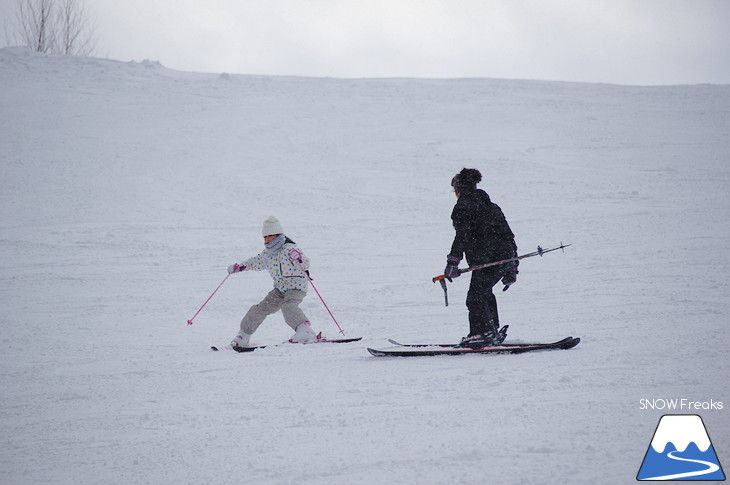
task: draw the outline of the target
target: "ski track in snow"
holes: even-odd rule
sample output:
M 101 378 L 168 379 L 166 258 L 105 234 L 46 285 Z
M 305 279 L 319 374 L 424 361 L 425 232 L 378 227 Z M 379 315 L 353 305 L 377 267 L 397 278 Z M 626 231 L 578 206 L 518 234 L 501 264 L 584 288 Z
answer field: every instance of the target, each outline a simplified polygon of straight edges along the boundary
M 728 358 L 730 195 L 730 86 L 637 87 L 509 80 L 349 80 L 177 73 L 152 62 L 130 63 L 45 55 L 0 48 L 0 292 L 3 301 L 0 316 L 0 482 L 66 484 L 250 483 L 265 484 L 453 484 L 632 483 L 661 412 L 639 410 L 640 398 L 728 399 Z M 466 334 L 466 276 L 449 285 L 449 308 L 431 278 L 442 272 L 453 235 L 449 217 L 455 200 L 448 181 L 463 166 L 480 168 L 485 189 L 506 213 L 522 253 L 564 242 L 571 248 L 521 263 L 518 283 L 497 295 L 503 324 L 510 324 L 510 340 L 534 341 L 576 336 L 583 340 L 574 350 L 521 355 L 376 359 L 365 348 L 387 346 L 387 337 L 410 343 L 456 341 Z M 260 226 L 272 214 L 312 260 L 312 278 L 348 336 L 363 336 L 361 342 L 329 346 L 279 346 L 244 354 L 208 350 L 229 341 L 246 309 L 270 291 L 267 274 L 236 274 L 231 277 L 189 327 L 186 323 L 222 279 L 228 264 L 261 251 Z M 727 410 L 702 413 L 720 455 L 730 449 L 730 421 Z M 302 305 L 318 329 L 333 338 L 338 332 L 313 291 Z M 278 344 L 292 334 L 277 314 L 256 333 L 253 344 Z

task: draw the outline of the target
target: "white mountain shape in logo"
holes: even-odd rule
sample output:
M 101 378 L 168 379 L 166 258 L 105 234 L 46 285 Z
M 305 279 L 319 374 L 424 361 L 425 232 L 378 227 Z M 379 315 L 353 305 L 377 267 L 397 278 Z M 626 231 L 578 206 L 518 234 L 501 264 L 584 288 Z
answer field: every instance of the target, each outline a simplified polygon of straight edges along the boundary
M 711 442 L 700 417 L 696 415 L 667 415 L 662 418 L 651 443 L 652 448 L 658 453 L 663 453 L 666 447 L 669 442 L 673 443 L 677 451 L 681 452 L 685 451 L 689 444 L 694 442 L 701 452 L 705 452 L 711 446 Z

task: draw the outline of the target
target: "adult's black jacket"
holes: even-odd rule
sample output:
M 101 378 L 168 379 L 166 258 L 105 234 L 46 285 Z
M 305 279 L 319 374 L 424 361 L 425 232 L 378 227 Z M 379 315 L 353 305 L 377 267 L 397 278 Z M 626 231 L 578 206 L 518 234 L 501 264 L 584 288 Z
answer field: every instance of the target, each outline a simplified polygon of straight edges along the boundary
M 451 216 L 456 233 L 449 255 L 461 259 L 465 253 L 467 262 L 471 266 L 511 258 L 517 256 L 517 248 L 513 234 L 500 207 L 492 202 L 488 194 L 480 189 L 463 189 L 460 194 Z

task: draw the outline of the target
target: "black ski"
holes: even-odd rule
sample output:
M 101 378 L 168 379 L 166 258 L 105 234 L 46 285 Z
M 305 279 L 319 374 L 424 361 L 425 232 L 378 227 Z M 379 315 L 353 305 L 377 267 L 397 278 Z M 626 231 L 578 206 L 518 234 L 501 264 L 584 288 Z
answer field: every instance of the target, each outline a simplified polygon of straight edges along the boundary
M 460 348 L 460 344 L 450 344 L 440 343 L 436 344 L 430 343 L 407 344 L 399 342 L 393 339 L 388 339 L 388 342 L 399 347 L 409 347 L 413 348 L 424 347 L 458 348 Z M 532 346 L 536 345 L 555 344 L 568 341 L 573 339 L 573 337 L 568 337 L 556 342 L 504 342 L 499 346 L 502 347 Z
M 295 343 L 297 344 L 306 345 L 324 343 L 347 343 L 359 341 L 362 337 L 356 338 L 332 339 L 323 338 L 310 342 Z M 221 347 L 211 346 L 211 350 L 215 351 L 226 350 L 234 350 L 239 353 L 252 352 L 256 350 L 266 348 L 266 344 L 261 346 L 243 347 Z M 292 345 L 294 343 L 286 342 L 282 344 L 271 345 L 267 347 L 278 347 L 280 345 Z
M 504 344 L 500 346 L 478 348 L 474 349 L 469 347 L 460 347 L 452 345 L 426 345 L 416 344 L 412 347 L 384 349 L 366 349 L 374 356 L 396 356 L 400 357 L 423 356 L 448 355 L 483 354 L 517 354 L 538 351 L 569 349 L 579 345 L 580 338 L 568 337 L 560 341 L 549 343 L 517 344 Z

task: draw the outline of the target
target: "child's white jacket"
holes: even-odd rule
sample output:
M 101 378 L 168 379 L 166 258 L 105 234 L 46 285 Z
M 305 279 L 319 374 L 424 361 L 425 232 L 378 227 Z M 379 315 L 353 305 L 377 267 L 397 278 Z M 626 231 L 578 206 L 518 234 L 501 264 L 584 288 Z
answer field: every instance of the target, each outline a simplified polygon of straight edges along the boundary
M 240 264 L 245 267 L 244 271 L 252 270 L 257 271 L 267 270 L 274 281 L 274 287 L 283 292 L 290 290 L 297 290 L 306 292 L 308 288 L 308 279 L 301 268 L 308 270 L 310 262 L 309 258 L 300 251 L 294 243 L 285 243 L 280 250 L 271 252 L 268 248 L 250 259 L 244 261 Z M 301 259 L 301 267 L 297 260 Z

